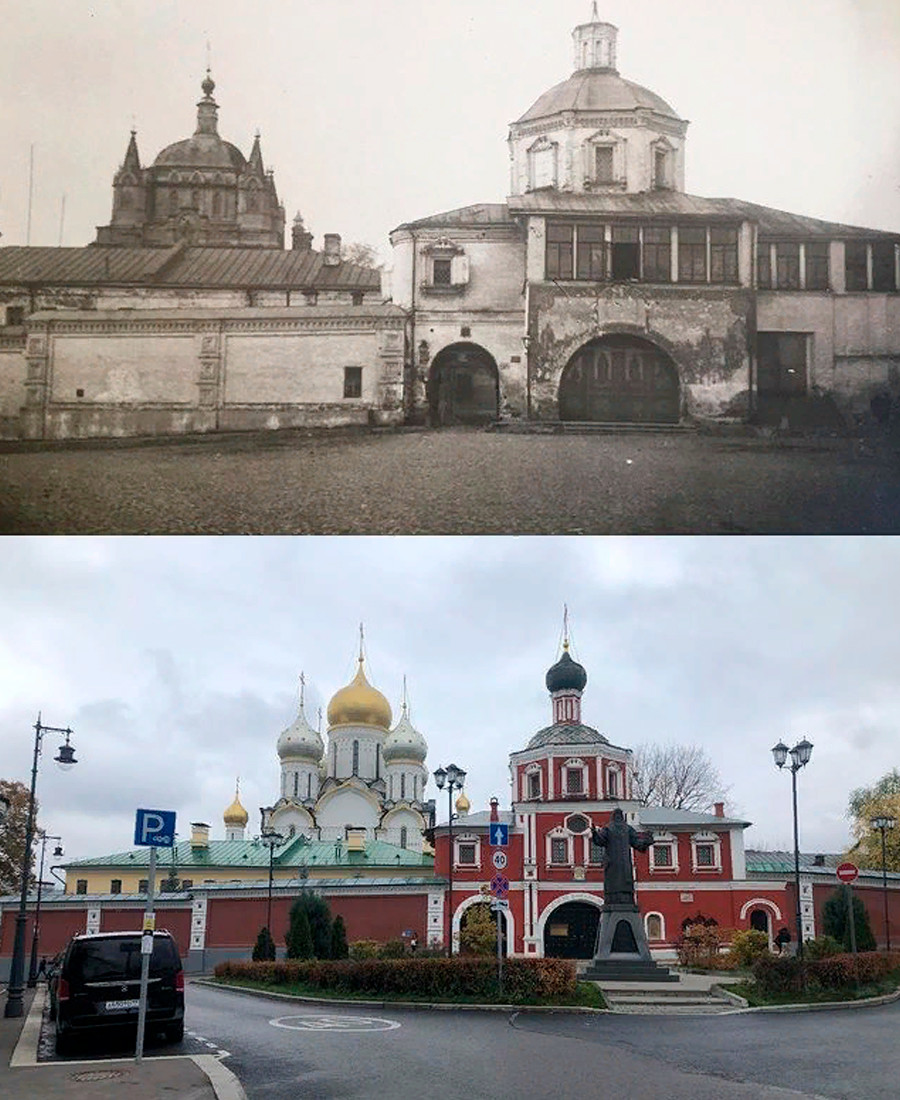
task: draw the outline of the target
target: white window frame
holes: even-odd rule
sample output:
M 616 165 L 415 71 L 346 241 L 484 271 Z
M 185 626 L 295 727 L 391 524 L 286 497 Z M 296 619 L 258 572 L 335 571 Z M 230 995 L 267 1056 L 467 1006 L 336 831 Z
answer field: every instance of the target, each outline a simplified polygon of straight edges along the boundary
M 665 918 L 663 914 L 657 911 L 651 911 L 644 915 L 645 933 L 649 942 L 665 942 L 666 935 Z M 651 918 L 657 918 L 660 923 L 660 937 L 651 937 L 649 931 L 649 922 Z
M 675 873 L 679 872 L 678 846 L 677 837 L 671 833 L 655 833 L 650 851 L 649 872 Z M 670 847 L 672 856 L 672 863 L 668 865 L 659 864 L 656 860 L 656 845 L 666 845 Z
M 550 141 L 546 136 L 541 136 L 527 149 L 528 175 L 528 191 L 557 187 L 559 182 L 559 143 Z M 551 159 L 551 179 L 549 183 L 537 184 L 536 179 L 537 157 L 547 154 Z
M 676 147 L 663 136 L 650 144 L 651 158 L 651 190 L 673 190 L 675 185 L 675 159 Z M 660 152 L 665 156 L 664 171 L 664 179 L 661 185 L 657 182 L 657 156 Z
M 583 151 L 584 185 L 587 190 L 623 190 L 627 183 L 626 158 L 627 139 L 615 131 L 601 128 L 584 140 Z M 596 169 L 596 151 L 597 147 L 612 148 L 612 180 L 598 180 Z
M 545 844 L 546 863 L 548 867 L 571 867 L 574 863 L 574 837 L 563 828 L 558 826 L 546 833 Z M 553 847 L 552 842 L 564 840 L 566 844 L 566 861 L 563 863 L 552 860 Z
M 446 294 L 463 289 L 469 283 L 469 261 L 464 248 L 445 236 L 428 243 L 422 251 L 424 278 L 420 286 L 423 290 Z M 435 261 L 451 261 L 450 283 L 436 284 L 434 276 Z
M 522 771 L 522 801 L 533 801 L 541 798 L 543 794 L 543 774 L 541 766 L 536 763 L 531 763 Z M 531 795 L 530 788 L 531 776 L 538 775 L 538 791 L 537 795 Z
M 581 758 L 572 758 L 565 761 L 562 766 L 564 775 L 563 777 L 562 792 L 565 798 L 580 798 L 584 799 L 588 797 L 589 788 L 588 783 L 588 766 Z M 581 792 L 570 792 L 568 786 L 568 776 L 569 770 L 581 772 Z
M 624 779 L 621 766 L 617 763 L 611 762 L 607 764 L 605 777 L 605 795 L 607 800 L 622 800 L 624 797 Z M 611 792 L 611 776 L 616 775 L 616 781 L 617 792 L 614 796 Z
M 692 867 L 693 873 L 720 873 L 722 869 L 721 837 L 717 834 L 710 832 L 701 832 L 691 835 Z M 713 849 L 713 864 L 699 864 L 697 853 L 699 845 L 711 845 Z
M 476 834 L 460 834 L 454 836 L 453 864 L 454 870 L 464 868 L 470 869 L 480 867 L 481 861 L 481 838 Z M 460 844 L 474 844 L 474 862 L 470 862 L 462 863 L 460 859 Z

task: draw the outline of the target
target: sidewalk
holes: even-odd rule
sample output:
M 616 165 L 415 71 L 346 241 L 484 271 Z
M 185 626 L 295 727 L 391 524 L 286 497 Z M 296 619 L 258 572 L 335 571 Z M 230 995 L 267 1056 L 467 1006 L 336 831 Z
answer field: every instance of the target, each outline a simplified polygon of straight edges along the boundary
M 170 1094 L 182 1100 L 245 1100 L 244 1094 L 236 1078 L 215 1058 L 210 1055 L 144 1058 L 138 1067 L 132 1059 L 73 1061 L 35 1064 L 42 1006 L 45 993 L 44 986 L 25 992 L 25 1016 L 11 1019 L 0 1016 L 0 1095 L 6 1100 L 62 1100 L 117 1100 L 126 1088 L 129 1100 L 158 1100 L 161 1095 Z M 0 1002 L 5 1006 L 5 995 Z

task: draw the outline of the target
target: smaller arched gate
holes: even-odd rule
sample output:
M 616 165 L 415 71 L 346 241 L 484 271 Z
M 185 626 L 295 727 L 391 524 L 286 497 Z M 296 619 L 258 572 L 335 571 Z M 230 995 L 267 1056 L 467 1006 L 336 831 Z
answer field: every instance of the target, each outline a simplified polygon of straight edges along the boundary
M 428 384 L 428 400 L 431 425 L 444 426 L 459 424 L 486 424 L 497 418 L 499 405 L 499 373 L 495 360 L 484 348 L 472 343 L 457 343 L 442 349 L 435 357 L 430 370 Z

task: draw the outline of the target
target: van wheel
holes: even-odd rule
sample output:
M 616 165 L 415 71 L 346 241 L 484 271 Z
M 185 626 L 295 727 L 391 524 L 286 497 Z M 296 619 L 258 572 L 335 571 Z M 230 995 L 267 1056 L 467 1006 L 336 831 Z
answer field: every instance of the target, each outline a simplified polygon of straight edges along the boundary
M 184 1024 L 183 1020 L 175 1024 L 171 1025 L 166 1028 L 166 1037 L 171 1042 L 179 1042 L 183 1040 L 184 1034 Z

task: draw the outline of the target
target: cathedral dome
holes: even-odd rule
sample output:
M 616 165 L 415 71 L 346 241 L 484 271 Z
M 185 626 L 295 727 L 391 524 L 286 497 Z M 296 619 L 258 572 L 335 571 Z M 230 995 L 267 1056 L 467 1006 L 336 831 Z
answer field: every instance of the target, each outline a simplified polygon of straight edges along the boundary
M 555 86 L 541 96 L 517 122 L 521 123 L 569 112 L 630 111 L 639 108 L 649 109 L 672 119 L 681 120 L 673 108 L 657 94 L 608 70 L 584 69 L 576 72 L 565 81 Z
M 363 658 L 360 656 L 358 669 L 353 681 L 335 694 L 329 703 L 327 711 L 328 722 L 330 727 L 347 725 L 376 727 L 385 731 L 389 731 L 392 720 L 392 711 L 387 699 L 367 681 L 363 667 Z
M 545 681 L 548 691 L 552 693 L 564 690 L 584 691 L 587 681 L 587 674 L 583 666 L 572 658 L 566 646 L 561 657 L 547 672 Z
M 383 759 L 388 763 L 397 759 L 414 759 L 420 762 L 424 762 L 427 752 L 427 744 L 424 738 L 412 725 L 405 709 L 397 725 L 389 734 L 384 743 L 382 751 Z
M 324 752 L 324 743 L 320 734 L 309 725 L 301 705 L 301 709 L 295 721 L 282 732 L 277 743 L 277 752 L 281 760 L 294 759 L 308 760 L 317 763 L 322 759 Z
M 241 803 L 239 797 L 239 793 L 236 789 L 234 801 L 224 812 L 223 819 L 226 826 L 238 826 L 243 828 L 247 825 L 249 818 L 248 813 Z
M 162 150 L 155 159 L 154 166 L 163 166 L 189 169 L 198 168 L 218 168 L 241 173 L 246 166 L 246 160 L 238 148 L 215 134 L 196 134 L 190 138 L 173 143 Z

